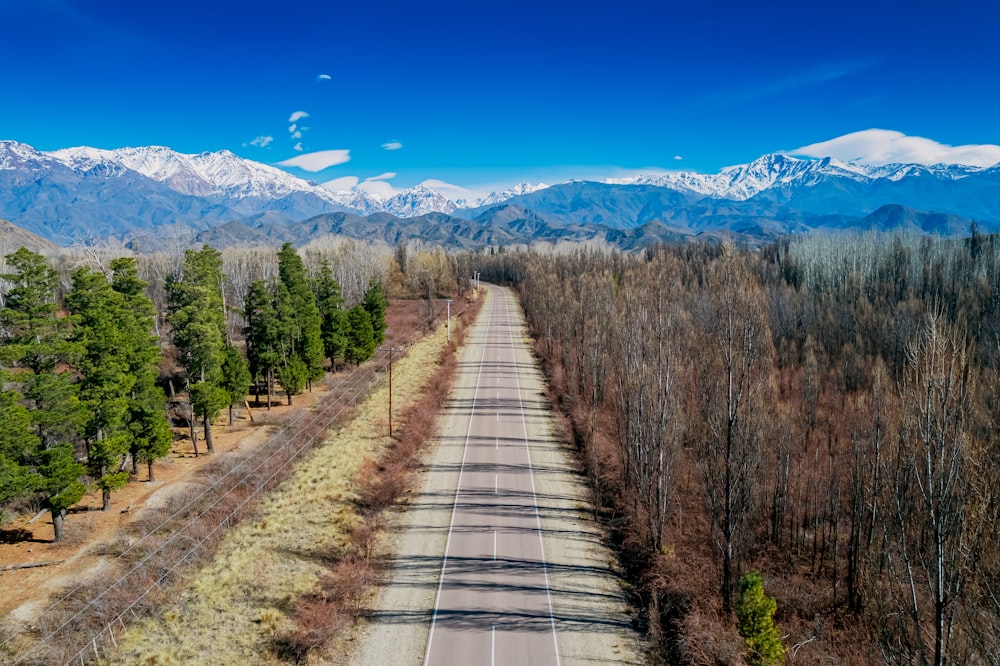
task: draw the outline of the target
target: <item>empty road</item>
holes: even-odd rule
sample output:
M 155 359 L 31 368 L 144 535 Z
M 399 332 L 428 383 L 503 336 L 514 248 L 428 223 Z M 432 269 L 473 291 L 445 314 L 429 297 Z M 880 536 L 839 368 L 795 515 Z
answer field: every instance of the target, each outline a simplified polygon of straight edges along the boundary
M 552 435 L 552 424 L 543 384 L 529 349 L 519 307 L 511 291 L 488 285 L 483 309 L 465 344 L 452 394 L 443 409 L 442 434 L 424 476 L 421 492 L 397 518 L 398 537 L 388 585 L 380 594 L 353 663 L 472 664 L 503 664 L 642 663 L 614 574 L 608 568 L 610 557 L 588 512 L 583 479 L 574 471 L 570 455 Z

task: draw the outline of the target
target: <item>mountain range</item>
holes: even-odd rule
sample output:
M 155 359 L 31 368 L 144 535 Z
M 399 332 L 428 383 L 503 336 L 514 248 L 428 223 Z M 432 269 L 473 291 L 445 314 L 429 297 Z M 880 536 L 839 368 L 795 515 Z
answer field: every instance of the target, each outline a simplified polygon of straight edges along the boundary
M 338 193 L 274 167 L 221 151 L 189 155 L 158 146 L 108 150 L 83 147 L 44 152 L 14 141 L 0 141 L 0 218 L 63 246 L 88 239 L 114 238 L 152 248 L 169 236 L 176 242 L 210 242 L 221 245 L 243 242 L 305 242 L 315 234 L 333 233 L 394 243 L 414 239 L 467 248 L 548 240 L 599 240 L 628 248 L 695 237 L 727 235 L 754 242 L 815 229 L 900 229 L 953 235 L 965 232 L 974 219 L 984 231 L 1000 231 L 1000 166 L 894 164 L 877 166 L 774 154 L 712 174 L 676 171 L 594 181 L 570 181 L 549 186 L 524 184 L 472 201 L 454 201 L 422 185 L 382 198 L 362 188 Z

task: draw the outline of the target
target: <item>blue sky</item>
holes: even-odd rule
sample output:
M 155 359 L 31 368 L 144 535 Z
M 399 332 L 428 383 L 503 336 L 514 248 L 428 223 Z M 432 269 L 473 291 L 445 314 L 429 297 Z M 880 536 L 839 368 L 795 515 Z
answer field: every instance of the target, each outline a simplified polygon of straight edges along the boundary
M 1000 144 L 1000 60 L 995 47 L 1000 28 L 1000 3 L 989 1 L 883 2 L 879 0 L 744 2 L 563 1 L 369 2 L 255 2 L 71 0 L 0 0 L 0 26 L 4 54 L 0 62 L 0 136 L 48 150 L 84 144 L 104 148 L 157 144 L 188 153 L 222 149 L 272 164 L 319 151 L 349 151 L 329 155 L 337 164 L 315 173 L 289 166 L 290 171 L 319 181 L 379 177 L 399 188 L 436 178 L 476 189 L 515 182 L 603 176 L 653 168 L 714 172 L 723 166 L 877 127 L 950 145 Z

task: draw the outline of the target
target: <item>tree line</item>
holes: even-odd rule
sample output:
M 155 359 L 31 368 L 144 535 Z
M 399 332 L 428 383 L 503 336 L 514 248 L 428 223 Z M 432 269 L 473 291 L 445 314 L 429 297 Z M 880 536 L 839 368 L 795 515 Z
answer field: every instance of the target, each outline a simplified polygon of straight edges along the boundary
M 112 493 L 137 477 L 140 463 L 146 466 L 149 481 L 155 480 L 153 462 L 168 455 L 173 439 L 165 394 L 175 392 L 175 377 L 160 370 L 176 358 L 188 408 L 191 441 L 198 455 L 196 421 L 201 422 L 206 448 L 212 452 L 212 423 L 223 409 L 241 404 L 250 392 L 266 395 L 268 409 L 276 384 L 282 387 L 289 402 L 340 362 L 360 363 L 370 358 L 384 337 L 387 300 L 381 281 L 372 277 L 359 301 L 348 308 L 329 260 L 321 258 L 312 274 L 294 247 L 287 243 L 276 254 L 276 270 L 268 277 L 249 281 L 239 309 L 225 300 L 229 289 L 221 252 L 210 246 L 188 251 L 157 286 L 140 278 L 141 262 L 132 256 L 104 257 L 71 271 L 68 287 L 43 256 L 23 248 L 5 256 L 0 313 L 0 508 L 39 507 L 51 511 L 56 541 L 63 539 L 66 512 L 91 487 L 101 490 L 104 510 L 110 509 Z M 157 294 L 162 295 L 161 310 L 153 302 Z
M 965 241 L 873 235 L 783 241 L 755 253 L 727 245 L 658 246 L 638 255 L 588 250 L 565 253 L 509 252 L 502 255 L 464 255 L 455 262 L 481 271 L 484 278 L 516 284 L 561 408 L 569 417 L 588 473 L 644 612 L 644 620 L 663 660 L 673 663 L 722 663 L 743 657 L 762 664 L 760 655 L 739 654 L 734 613 L 741 577 L 758 569 L 779 600 L 777 617 L 806 661 L 848 660 L 854 663 L 998 663 L 1000 643 L 996 620 L 1000 607 L 1000 543 L 997 532 L 1000 455 L 1000 239 L 976 232 Z

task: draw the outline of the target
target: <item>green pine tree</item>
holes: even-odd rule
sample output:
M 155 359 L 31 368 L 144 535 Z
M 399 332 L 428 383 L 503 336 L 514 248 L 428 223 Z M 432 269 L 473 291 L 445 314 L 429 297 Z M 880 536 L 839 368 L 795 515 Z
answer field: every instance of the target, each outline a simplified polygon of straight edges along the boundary
M 741 596 L 735 608 L 739 624 L 739 630 L 747 645 L 747 663 L 751 666 L 772 666 L 784 662 L 784 649 L 779 632 L 772 619 L 777 607 L 775 599 L 765 595 L 761 575 L 756 572 L 751 572 L 742 577 L 740 584 Z
M 224 351 L 224 356 L 222 366 L 222 381 L 221 386 L 226 392 L 228 396 L 229 414 L 229 424 L 233 425 L 233 406 L 243 402 L 247 397 L 251 383 L 251 374 L 246 360 L 241 352 L 233 346 L 227 346 Z
M 0 362 L 19 370 L 1 377 L 4 396 L 1 407 L 0 427 L 8 441 L 1 445 L 3 485 L 14 493 L 38 493 L 44 505 L 51 510 L 56 540 L 62 540 L 66 509 L 81 499 L 86 488 L 79 480 L 85 470 L 76 460 L 73 447 L 85 416 L 76 397 L 76 387 L 69 372 L 54 372 L 58 366 L 73 360 L 77 355 L 77 346 L 68 338 L 73 317 L 59 317 L 57 297 L 58 274 L 46 264 L 44 257 L 23 247 L 6 257 L 10 272 L 0 276 L 9 285 L 0 314 Z M 29 415 L 27 430 L 24 419 L 26 411 Z
M 15 391 L 3 390 L 0 394 L 0 506 L 12 500 L 25 499 L 37 489 L 40 481 L 32 466 L 32 457 L 40 444 L 40 440 L 33 432 L 31 414 L 22 402 L 23 396 Z M 0 373 L 0 381 L 5 385 L 10 378 L 8 373 Z
M 321 318 L 321 331 L 324 353 L 331 363 L 331 370 L 335 371 L 337 358 L 343 358 L 347 343 L 347 319 L 343 304 L 341 285 L 333 277 L 331 267 L 327 259 L 323 259 L 313 283 L 313 288 L 316 295 L 316 299 Z
M 244 314 L 246 325 L 243 331 L 246 344 L 247 359 L 254 388 L 256 402 L 260 403 L 260 387 L 263 380 L 269 410 L 271 402 L 272 382 L 275 369 L 280 365 L 282 357 L 280 351 L 280 328 L 273 295 L 264 282 L 258 280 L 251 284 L 246 300 L 246 308 Z
M 0 347 L 0 362 L 28 369 L 37 374 L 52 371 L 59 363 L 68 361 L 73 355 L 73 347 L 68 341 L 71 319 L 58 316 L 58 303 L 56 297 L 59 273 L 47 265 L 43 256 L 21 247 L 16 252 L 5 257 L 13 272 L 0 275 L 2 279 L 10 284 L 0 315 L 0 325 L 5 333 L 3 343 Z
M 290 309 L 289 330 L 294 339 L 293 349 L 296 356 L 301 359 L 306 369 L 306 379 L 310 387 L 312 381 L 322 377 L 325 355 L 322 334 L 322 319 L 316 300 L 316 295 L 310 285 L 304 263 L 291 243 L 285 243 L 278 254 L 279 277 L 282 285 L 287 289 Z
M 86 491 L 86 486 L 79 480 L 86 468 L 75 460 L 72 444 L 69 443 L 39 451 L 36 457 L 38 473 L 41 478 L 39 488 L 42 492 L 45 506 L 51 513 L 54 530 L 54 540 L 58 542 L 63 539 L 65 518 L 67 509 L 81 500 Z
M 196 456 L 197 452 L 195 438 L 194 417 L 202 418 L 207 450 L 213 452 L 211 421 L 225 403 L 218 385 L 221 380 L 221 367 L 226 338 L 224 303 L 222 293 L 223 276 L 221 254 L 214 248 L 205 244 L 201 251 L 186 250 L 182 279 L 171 278 L 168 282 L 169 313 L 168 320 L 172 328 L 174 343 L 179 350 L 188 385 L 192 414 L 191 432 Z M 200 385 L 196 401 L 194 384 Z
M 372 357 L 376 348 L 375 336 L 370 316 L 367 310 L 360 304 L 348 310 L 348 343 L 345 356 L 347 361 L 356 363 L 358 365 Z
M 276 369 L 276 376 L 286 393 L 288 405 L 292 405 L 292 396 L 301 394 L 306 384 L 308 376 L 308 369 L 302 359 L 296 356 L 292 356 L 287 363 L 281 366 Z
M 135 260 L 129 256 L 111 260 L 110 267 L 113 272 L 112 288 L 121 298 L 122 309 L 118 317 L 124 331 L 127 345 L 126 356 L 130 372 L 134 377 L 127 420 L 130 434 L 130 451 L 134 475 L 138 473 L 138 464 L 147 464 L 149 482 L 154 480 L 153 463 L 169 454 L 172 436 L 165 412 L 166 400 L 163 390 L 157 383 L 161 353 L 157 338 L 153 335 L 155 311 L 153 303 L 145 294 L 147 283 L 139 278 Z
M 89 416 L 85 431 L 88 445 L 87 466 L 102 492 L 104 510 L 111 509 L 111 493 L 123 487 L 127 482 L 126 459 L 130 452 L 131 439 L 128 427 L 130 400 L 136 379 L 129 362 L 128 326 L 121 319 L 126 306 L 122 295 L 113 290 L 105 275 L 83 267 L 73 272 L 73 287 L 66 297 L 66 305 L 77 319 L 73 338 L 82 350 L 78 362 L 80 399 L 86 405 Z
M 373 279 L 365 293 L 362 303 L 364 309 L 368 312 L 374 336 L 375 347 L 384 342 L 387 325 L 386 320 L 386 313 L 388 302 L 382 283 Z

